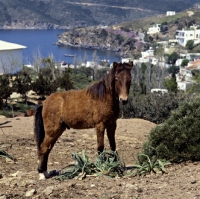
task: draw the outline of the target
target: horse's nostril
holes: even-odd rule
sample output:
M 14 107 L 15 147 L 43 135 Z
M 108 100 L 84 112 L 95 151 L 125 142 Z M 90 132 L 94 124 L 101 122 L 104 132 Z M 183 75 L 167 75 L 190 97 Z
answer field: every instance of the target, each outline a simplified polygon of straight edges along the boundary
M 124 104 L 122 105 L 126 104 L 128 101 L 128 99 L 125 100 L 121 98 L 119 99 L 120 103 Z

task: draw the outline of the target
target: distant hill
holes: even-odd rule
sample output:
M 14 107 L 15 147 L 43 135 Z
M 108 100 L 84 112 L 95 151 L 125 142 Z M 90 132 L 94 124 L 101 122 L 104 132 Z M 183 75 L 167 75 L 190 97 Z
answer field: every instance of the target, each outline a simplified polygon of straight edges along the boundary
M 132 30 L 143 32 L 147 32 L 148 28 L 153 25 L 156 24 L 161 24 L 161 33 L 152 35 L 152 36 L 157 38 L 158 42 L 160 40 L 175 39 L 176 30 L 180 30 L 184 28 L 189 28 L 191 25 L 196 24 L 200 25 L 200 8 L 191 8 L 185 10 L 181 12 L 177 12 L 175 16 L 170 16 L 160 15 L 156 17 L 148 17 L 135 20 L 118 24 L 113 27 L 117 29 Z
M 92 27 L 87 27 L 77 28 L 65 32 L 58 37 L 58 45 L 68 45 L 76 47 L 80 47 L 96 49 L 110 50 L 114 52 L 120 56 L 127 57 L 136 56 L 140 54 L 141 50 L 146 50 L 153 41 L 156 42 L 163 41 L 171 39 L 175 39 L 176 30 L 179 29 L 180 30 L 183 28 L 189 28 L 191 25 L 196 24 L 200 25 L 200 9 L 188 9 L 184 11 L 177 13 L 173 16 L 169 16 L 161 15 L 157 17 L 151 17 L 140 19 L 134 20 L 111 26 L 106 26 L 98 27 L 100 26 Z M 161 32 L 153 35 L 147 35 L 147 29 L 154 24 L 161 24 Z
M 135 0 L 77 0 L 73 1 L 61 0 L 0 0 L 0 11 L 1 15 L 0 20 L 0 28 L 11 28 L 15 29 L 22 28 L 36 28 L 45 29 L 66 28 L 83 27 L 97 25 L 110 25 L 117 24 L 123 22 L 146 17 L 155 16 L 161 14 L 165 14 L 167 10 L 180 11 L 193 6 L 194 4 L 199 2 L 199 0 L 141 0 L 143 1 Z

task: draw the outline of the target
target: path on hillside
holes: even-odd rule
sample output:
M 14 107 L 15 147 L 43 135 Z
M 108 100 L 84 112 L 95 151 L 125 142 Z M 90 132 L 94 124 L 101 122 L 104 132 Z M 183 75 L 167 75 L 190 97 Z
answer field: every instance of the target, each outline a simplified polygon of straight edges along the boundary
M 152 10 L 146 9 L 135 7 L 118 6 L 107 5 L 105 4 L 89 3 L 85 2 L 86 3 L 76 2 L 65 2 L 67 3 L 79 5 L 92 6 L 98 6 L 105 7 L 116 8 L 128 10 L 137 10 L 144 11 L 148 11 L 152 12 Z

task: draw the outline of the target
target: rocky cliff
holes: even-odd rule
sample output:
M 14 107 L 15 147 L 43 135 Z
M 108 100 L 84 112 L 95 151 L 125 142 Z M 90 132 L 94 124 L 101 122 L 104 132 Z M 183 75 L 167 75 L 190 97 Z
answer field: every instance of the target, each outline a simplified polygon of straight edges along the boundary
M 78 28 L 65 32 L 60 35 L 59 35 L 57 44 L 60 45 L 67 45 L 77 47 L 90 48 L 94 49 L 109 50 L 114 52 L 118 55 L 124 57 L 132 56 L 135 52 L 137 55 L 137 51 L 139 51 L 145 48 L 146 46 L 144 42 L 144 34 L 138 32 L 132 31 L 128 31 L 114 29 L 110 27 L 100 27 L 98 28 L 92 27 L 90 28 Z

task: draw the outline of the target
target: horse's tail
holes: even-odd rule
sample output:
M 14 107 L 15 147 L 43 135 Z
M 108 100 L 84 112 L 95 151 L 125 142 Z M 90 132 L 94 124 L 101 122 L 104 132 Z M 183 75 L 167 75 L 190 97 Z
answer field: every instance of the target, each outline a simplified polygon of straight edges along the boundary
M 35 138 L 37 145 L 38 149 L 40 148 L 40 144 L 41 144 L 44 138 L 45 134 L 43 121 L 42 114 L 43 105 L 42 104 L 38 106 L 37 107 L 35 111 L 34 129 Z

